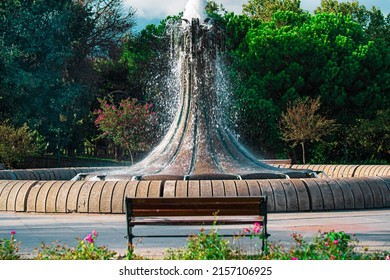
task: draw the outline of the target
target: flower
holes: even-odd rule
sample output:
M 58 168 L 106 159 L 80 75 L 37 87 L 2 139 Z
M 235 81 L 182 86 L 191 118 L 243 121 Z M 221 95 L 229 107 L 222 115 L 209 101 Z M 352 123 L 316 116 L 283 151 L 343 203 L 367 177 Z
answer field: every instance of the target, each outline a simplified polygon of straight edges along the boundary
M 339 240 L 335 240 L 334 239 L 333 244 L 338 245 L 339 244 Z
M 257 221 L 254 225 L 254 226 L 253 230 L 255 234 L 259 234 L 261 230 L 261 226 Z
M 93 236 L 92 234 L 88 234 L 84 239 L 85 242 L 90 243 L 94 243 Z
M 14 231 L 13 229 L 10 233 L 11 235 L 15 235 L 16 233 L 15 229 Z
M 96 230 L 93 230 L 92 233 L 93 236 L 96 237 L 98 236 L 98 234 Z
M 291 260 L 298 260 L 298 258 L 294 257 L 292 257 Z
M 244 233 L 250 233 L 250 229 L 248 228 L 244 228 Z
M 390 255 L 387 255 L 385 258 L 385 260 L 390 260 Z

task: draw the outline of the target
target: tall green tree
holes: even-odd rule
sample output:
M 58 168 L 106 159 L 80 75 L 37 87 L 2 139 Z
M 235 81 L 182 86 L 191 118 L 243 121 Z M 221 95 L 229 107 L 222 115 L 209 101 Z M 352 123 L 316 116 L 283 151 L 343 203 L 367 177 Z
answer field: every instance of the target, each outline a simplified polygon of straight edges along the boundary
M 382 38 L 389 42 L 390 39 L 390 14 L 388 14 L 386 18 L 381 11 L 374 6 L 369 11 L 364 5 L 360 5 L 358 1 L 346 2 L 339 2 L 336 0 L 322 0 L 320 5 L 315 11 L 315 13 L 329 13 L 340 14 L 346 16 L 351 16 L 353 20 L 360 24 L 362 27 L 372 39 Z
M 248 3 L 243 5 L 243 14 L 244 14 L 252 18 L 259 19 L 265 22 L 271 20 L 273 14 L 277 11 L 290 11 L 298 13 L 304 12 L 300 7 L 301 0 L 249 0 Z

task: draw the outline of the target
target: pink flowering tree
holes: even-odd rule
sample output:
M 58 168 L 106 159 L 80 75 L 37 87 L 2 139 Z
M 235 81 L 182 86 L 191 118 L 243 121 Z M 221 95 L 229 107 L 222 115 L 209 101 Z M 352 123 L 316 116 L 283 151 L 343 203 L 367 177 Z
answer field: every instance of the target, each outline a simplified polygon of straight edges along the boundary
M 102 133 L 101 137 L 106 137 L 112 140 L 117 145 L 125 149 L 129 152 L 132 164 L 134 164 L 134 160 L 133 155 L 134 151 L 145 149 L 153 136 L 153 131 L 156 124 L 156 118 L 155 113 L 151 111 L 153 104 L 151 103 L 139 104 L 137 99 L 128 98 L 119 102 L 118 106 L 114 104 L 112 96 L 110 96 L 108 101 L 106 98 L 98 100 L 100 104 L 100 108 L 93 113 L 98 116 L 95 120 L 95 125 Z

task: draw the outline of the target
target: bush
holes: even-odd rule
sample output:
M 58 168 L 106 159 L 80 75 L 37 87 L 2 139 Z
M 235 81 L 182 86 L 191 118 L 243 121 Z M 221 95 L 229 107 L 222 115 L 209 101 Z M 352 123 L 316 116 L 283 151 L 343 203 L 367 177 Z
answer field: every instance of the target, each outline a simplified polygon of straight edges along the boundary
M 334 231 L 326 232 L 317 234 L 307 243 L 300 234 L 292 234 L 294 244 L 287 248 L 280 244 L 267 241 L 264 251 L 256 250 L 257 253 L 251 255 L 246 254 L 243 250 L 238 249 L 227 240 L 218 235 L 215 229 L 206 234 L 203 230 L 200 234 L 190 237 L 186 248 L 174 250 L 168 249 L 166 259 L 173 260 L 386 260 L 390 260 L 390 253 L 381 251 L 375 252 L 369 252 L 358 248 L 358 242 L 342 231 L 338 232 Z M 243 232 L 236 236 L 235 240 L 248 236 L 252 239 L 258 238 L 261 242 L 264 236 L 259 225 L 255 224 L 252 228 L 245 228 Z
M 202 229 L 198 235 L 189 236 L 188 241 L 187 248 L 179 249 L 167 249 L 165 259 L 168 260 L 225 260 L 241 258 L 239 250 L 235 250 L 228 240 L 219 235 L 217 231 L 213 228 L 207 233 Z
M 59 242 L 55 242 L 51 245 L 47 245 L 43 243 L 40 250 L 38 250 L 36 259 L 39 260 L 107 260 L 114 259 L 116 252 L 108 250 L 108 248 L 104 246 L 96 246 L 95 241 L 97 237 L 97 232 L 92 230 L 92 233 L 87 235 L 83 240 L 79 240 L 77 245 L 75 248 L 71 248 L 66 245 L 63 245 Z
M 168 249 L 166 250 L 164 259 L 169 260 L 390 260 L 390 253 L 385 251 L 371 252 L 364 248 L 362 249 L 358 247 L 358 241 L 353 239 L 348 235 L 341 231 L 320 232 L 309 241 L 305 241 L 301 235 L 297 234 L 292 234 L 294 244 L 287 248 L 278 243 L 268 242 L 264 251 L 256 250 L 254 254 L 248 254 L 235 243 L 242 238 L 248 237 L 262 241 L 263 237 L 263 233 L 259 225 L 255 224 L 252 228 L 246 229 L 234 238 L 232 243 L 228 240 L 219 235 L 217 229 L 214 227 L 208 232 L 201 230 L 199 234 L 190 236 L 186 247 L 177 249 Z M 48 245 L 42 243 L 40 249 L 36 249 L 33 259 L 38 260 L 110 260 L 117 259 L 140 260 L 147 259 L 142 256 L 134 254 L 134 248 L 131 248 L 126 256 L 117 256 L 117 252 L 109 250 L 106 246 L 96 246 L 97 231 L 93 231 L 83 239 L 79 239 L 78 244 L 74 248 L 63 245 L 58 241 Z M 11 239 L 0 239 L 0 260 L 17 260 L 22 258 L 18 254 L 20 242 L 16 242 L 15 236 L 16 232 L 11 230 Z
M 389 254 L 386 252 L 369 252 L 358 248 L 358 241 L 353 239 L 343 231 L 338 232 L 334 231 L 319 233 L 313 237 L 311 241 L 306 242 L 300 234 L 292 234 L 294 244 L 287 249 L 284 246 L 276 244 L 269 244 L 267 254 L 261 257 L 261 259 L 272 260 L 383 260 L 389 258 Z
M 34 155 L 38 152 L 39 148 L 35 140 L 39 137 L 36 131 L 31 131 L 25 123 L 22 127 L 18 128 L 11 126 L 6 123 L 2 123 L 0 126 L 0 162 L 4 162 L 7 167 L 12 167 L 16 164 L 22 161 L 27 157 Z
M 11 236 L 10 239 L 0 239 L 0 260 L 17 260 L 21 257 L 17 254 L 19 249 L 19 242 L 16 242 L 15 236 L 16 232 L 14 230 L 10 232 Z

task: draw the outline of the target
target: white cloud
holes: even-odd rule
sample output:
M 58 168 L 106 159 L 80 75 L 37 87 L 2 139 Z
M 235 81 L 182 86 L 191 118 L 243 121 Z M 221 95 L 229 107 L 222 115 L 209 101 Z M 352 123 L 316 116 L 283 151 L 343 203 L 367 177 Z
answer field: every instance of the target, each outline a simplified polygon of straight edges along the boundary
M 169 15 L 175 15 L 183 11 L 188 0 L 125 0 L 126 5 L 130 5 L 137 10 L 137 18 L 143 22 L 147 22 L 149 20 L 160 20 Z M 227 11 L 231 11 L 237 14 L 241 13 L 242 9 L 242 5 L 248 2 L 247 0 L 215 0 L 218 4 L 222 4 L 226 9 Z M 366 6 L 367 9 L 371 9 L 373 5 L 381 9 L 384 14 L 389 13 L 390 7 L 390 0 L 360 0 L 359 3 Z M 303 9 L 311 12 L 320 5 L 320 0 L 301 0 L 301 6 Z M 350 2 L 353 0 L 339 0 L 339 2 Z

